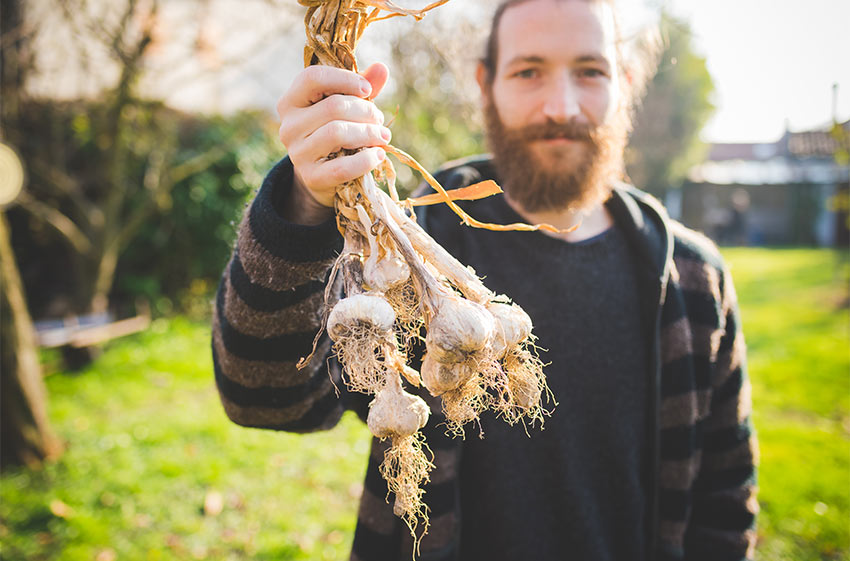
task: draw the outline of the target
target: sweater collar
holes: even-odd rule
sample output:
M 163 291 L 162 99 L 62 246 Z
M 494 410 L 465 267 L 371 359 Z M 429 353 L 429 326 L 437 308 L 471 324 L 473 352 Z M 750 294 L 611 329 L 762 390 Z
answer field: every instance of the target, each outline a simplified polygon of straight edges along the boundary
M 641 262 L 664 286 L 669 276 L 673 247 L 672 234 L 669 227 L 669 218 L 664 208 L 658 200 L 628 184 L 618 183 L 613 190 L 612 195 L 606 203 L 616 222 L 626 233 L 629 240 L 633 243 L 641 258 Z

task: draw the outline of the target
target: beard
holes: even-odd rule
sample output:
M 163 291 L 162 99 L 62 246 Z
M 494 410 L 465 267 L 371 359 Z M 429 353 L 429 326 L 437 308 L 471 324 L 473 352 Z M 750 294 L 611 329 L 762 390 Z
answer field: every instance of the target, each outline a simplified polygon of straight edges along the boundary
M 605 201 L 610 195 L 613 182 L 623 177 L 623 154 L 629 130 L 629 121 L 626 111 L 619 111 L 606 124 L 595 127 L 573 121 L 562 123 L 549 122 L 514 128 L 505 127 L 490 96 L 486 96 L 484 111 L 486 139 L 493 154 L 493 163 L 503 188 L 510 198 L 528 212 L 553 211 L 575 211 L 587 209 Z M 573 142 L 566 145 L 544 146 L 536 140 L 566 138 Z

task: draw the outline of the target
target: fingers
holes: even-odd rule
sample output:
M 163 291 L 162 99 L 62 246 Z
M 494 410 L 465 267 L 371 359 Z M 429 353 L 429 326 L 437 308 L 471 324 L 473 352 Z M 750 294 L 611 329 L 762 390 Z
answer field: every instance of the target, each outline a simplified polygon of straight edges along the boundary
M 382 162 L 387 155 L 382 147 L 386 146 L 392 134 L 384 125 L 384 115 L 370 100 L 384 88 L 388 78 L 388 71 L 385 65 L 376 62 L 359 75 L 346 70 L 323 66 L 312 66 L 299 73 L 289 90 L 281 97 L 277 108 L 281 119 L 280 138 L 287 149 L 299 183 L 319 203 L 329 206 L 333 204 L 334 186 L 363 176 Z M 354 154 L 327 159 L 329 155 L 338 153 L 341 149 L 360 150 Z
M 357 149 L 365 147 L 385 146 L 391 138 L 391 132 L 388 128 L 378 125 L 365 124 L 346 121 L 336 120 L 323 125 L 313 133 L 304 139 L 299 147 L 300 157 L 306 160 L 318 161 L 342 149 Z
M 386 157 L 386 153 L 383 148 L 376 147 L 372 148 L 366 148 L 352 155 L 338 157 L 331 160 L 302 165 L 298 169 L 298 175 L 301 181 L 308 189 L 311 195 L 318 203 L 327 207 L 332 207 L 336 186 L 363 176 L 378 166 Z
M 293 140 L 313 134 L 318 128 L 330 122 L 339 120 L 367 124 L 380 125 L 384 124 L 384 115 L 372 102 L 351 96 L 343 95 L 332 95 L 309 107 L 285 113 L 281 116 L 280 139 L 287 147 Z
M 372 94 L 372 84 L 365 78 L 347 70 L 326 66 L 317 65 L 306 68 L 298 74 L 291 87 L 278 104 L 278 109 L 281 113 L 281 105 L 293 107 L 308 107 L 320 101 L 325 97 L 336 94 L 350 95 L 356 97 L 365 98 Z

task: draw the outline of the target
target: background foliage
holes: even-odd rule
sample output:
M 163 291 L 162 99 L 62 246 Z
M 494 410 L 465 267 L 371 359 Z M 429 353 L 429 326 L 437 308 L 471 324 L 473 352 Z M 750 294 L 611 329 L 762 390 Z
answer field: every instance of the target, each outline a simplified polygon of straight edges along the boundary
M 664 47 L 660 56 L 658 70 L 648 87 L 645 99 L 636 115 L 635 126 L 627 153 L 627 170 L 633 184 L 660 197 L 668 190 L 680 187 L 690 168 L 703 160 L 708 147 L 697 136 L 714 109 L 711 100 L 714 86 L 704 58 L 694 51 L 692 32 L 686 23 L 663 13 L 660 26 Z
M 95 231 L 100 223 L 98 207 L 107 190 L 119 188 L 127 191 L 123 204 L 129 213 L 147 205 L 151 207 L 127 241 L 117 263 L 116 281 L 111 290 L 113 308 L 130 305 L 140 296 L 150 301 L 158 312 L 172 312 L 172 301 L 181 301 L 199 287 L 208 295 L 228 256 L 235 229 L 244 207 L 273 161 L 281 155 L 270 119 L 257 112 L 246 112 L 230 117 L 209 117 L 185 115 L 153 102 L 140 103 L 128 110 L 122 177 L 125 184 L 115 186 L 103 177 L 103 170 L 109 166 L 109 151 L 99 144 L 100 127 L 96 126 L 107 108 L 99 103 L 31 103 L 24 108 L 19 126 L 24 130 L 40 131 L 18 146 L 25 160 L 30 162 L 30 191 L 39 201 L 71 216 L 79 212 L 71 196 L 52 186 L 58 173 L 72 175 L 91 218 L 77 220 L 82 231 L 90 221 Z M 85 311 L 87 291 L 91 289 L 92 263 L 86 254 L 68 250 L 68 243 L 37 217 L 14 208 L 9 212 L 19 264 L 29 293 L 32 312 L 35 317 Z M 174 170 L 183 164 L 204 161 L 167 190 L 157 191 L 146 186 L 146 175 L 158 150 Z M 92 232 L 91 243 L 105 243 Z

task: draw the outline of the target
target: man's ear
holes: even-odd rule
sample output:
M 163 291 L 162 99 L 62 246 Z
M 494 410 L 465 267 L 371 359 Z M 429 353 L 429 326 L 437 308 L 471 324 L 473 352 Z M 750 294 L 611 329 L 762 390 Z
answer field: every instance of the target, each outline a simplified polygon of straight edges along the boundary
M 480 91 L 482 98 L 486 97 L 489 90 L 488 81 L 488 72 L 483 63 L 479 61 L 476 68 L 476 80 L 479 86 Z
M 632 68 L 623 68 L 620 72 L 621 76 L 625 81 L 627 85 L 631 88 L 634 84 L 635 76 L 634 72 Z

